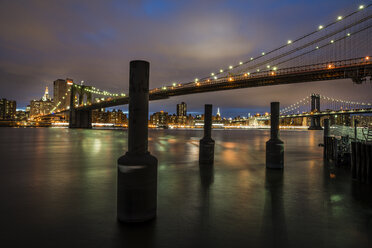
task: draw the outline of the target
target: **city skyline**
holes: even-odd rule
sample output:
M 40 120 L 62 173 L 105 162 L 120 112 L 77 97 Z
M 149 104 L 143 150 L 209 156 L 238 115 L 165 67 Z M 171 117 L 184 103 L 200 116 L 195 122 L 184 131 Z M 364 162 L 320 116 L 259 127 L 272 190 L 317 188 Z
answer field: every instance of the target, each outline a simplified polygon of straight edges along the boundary
M 329 22 L 333 16 L 345 14 L 355 9 L 361 3 L 346 1 L 317 1 L 306 4 L 293 1 L 283 1 L 279 7 L 289 15 L 278 14 L 277 5 L 274 1 L 259 4 L 252 2 L 238 1 L 229 6 L 226 1 L 203 2 L 195 12 L 189 12 L 194 3 L 162 1 L 155 4 L 150 1 L 135 3 L 121 3 L 114 1 L 103 6 L 98 2 L 91 2 L 87 5 L 65 1 L 63 5 L 51 2 L 46 4 L 29 6 L 25 3 L 19 6 L 15 3 L 6 3 L 7 7 L 0 10 L 5 23 L 16 28 L 11 30 L 5 27 L 0 39 L 0 70 L 0 91 L 3 97 L 16 100 L 21 108 L 27 107 L 28 101 L 39 97 L 39 92 L 47 86 L 51 87 L 54 80 L 58 78 L 73 78 L 75 82 L 83 81 L 116 92 L 128 92 L 128 69 L 130 60 L 136 57 L 150 60 L 150 88 L 160 87 L 174 82 L 188 82 L 197 77 L 205 76 L 219 68 L 260 53 L 261 49 L 269 49 L 274 48 L 288 39 L 294 39 L 301 33 L 313 30 L 317 25 Z M 151 102 L 150 113 L 162 110 L 170 112 L 176 103 L 184 101 L 197 113 L 201 113 L 205 102 L 218 106 L 229 116 L 268 111 L 270 101 L 280 101 L 283 106 L 312 93 L 332 92 L 332 96 L 347 99 L 358 99 L 371 103 L 370 84 L 355 85 L 349 80 L 337 80 L 324 83 L 314 82 L 305 84 L 287 85 L 209 93 L 203 93 L 203 100 L 197 95 L 182 96 L 166 100 Z M 55 21 L 44 21 L 53 13 L 58 16 L 68 16 L 63 22 Z M 144 30 L 143 34 L 126 23 L 134 23 L 138 19 L 138 27 Z M 13 11 L 18 11 L 23 14 L 24 20 L 14 19 Z M 115 9 L 132 13 L 123 17 L 119 16 Z M 163 25 L 168 18 L 175 21 L 171 24 L 167 24 L 169 28 L 165 31 Z M 94 10 L 98 7 L 101 11 L 99 16 Z M 262 11 L 255 10 L 266 10 L 267 15 L 262 15 Z M 21 39 L 27 34 L 29 39 Z M 208 13 L 211 7 L 214 14 Z M 127 107 L 123 107 L 123 111 L 127 112 Z M 130 35 L 137 37 L 134 41 Z M 291 95 L 286 94 L 290 89 Z M 202 28 L 194 24 L 199 23 Z M 79 56 L 75 55 L 79 49 Z M 32 22 L 26 23 L 29 18 Z M 58 8 L 58 13 L 53 12 Z

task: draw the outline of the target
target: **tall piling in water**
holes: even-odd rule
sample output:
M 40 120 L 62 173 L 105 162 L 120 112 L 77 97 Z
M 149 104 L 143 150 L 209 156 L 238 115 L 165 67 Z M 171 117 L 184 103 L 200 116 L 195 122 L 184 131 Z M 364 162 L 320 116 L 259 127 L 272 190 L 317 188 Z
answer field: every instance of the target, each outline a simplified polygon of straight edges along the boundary
M 123 156 L 118 159 L 117 203 L 117 217 L 119 221 L 126 222 L 141 222 L 152 219 L 156 216 L 157 200 L 157 159 L 148 152 L 148 114 L 149 92 L 149 61 L 130 61 L 129 114 L 128 139 L 128 152 Z
M 283 169 L 284 165 L 284 144 L 279 138 L 279 102 L 271 102 L 271 136 L 270 140 L 266 142 L 266 168 L 275 169 Z
M 199 155 L 199 163 L 202 164 L 213 164 L 214 162 L 214 149 L 215 141 L 211 138 L 212 122 L 212 105 L 210 104 L 206 104 L 205 106 L 204 121 L 204 137 L 200 140 Z
M 326 119 L 324 119 L 324 127 L 323 138 L 324 150 L 323 154 L 325 159 L 328 159 L 328 146 L 329 146 L 327 137 L 331 136 L 330 135 L 330 123 L 328 118 Z

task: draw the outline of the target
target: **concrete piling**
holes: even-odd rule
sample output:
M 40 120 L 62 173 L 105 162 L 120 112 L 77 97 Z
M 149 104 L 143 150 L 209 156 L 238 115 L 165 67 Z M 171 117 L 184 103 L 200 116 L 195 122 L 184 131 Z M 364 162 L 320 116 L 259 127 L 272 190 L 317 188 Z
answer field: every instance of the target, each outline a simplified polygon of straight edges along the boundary
M 327 158 L 328 151 L 327 148 L 328 150 L 327 141 L 328 141 L 327 137 L 329 137 L 330 133 L 330 124 L 329 119 L 324 119 L 324 129 L 323 136 L 324 136 L 323 140 L 324 148 L 324 153 L 323 151 L 324 158 Z
M 214 162 L 214 149 L 215 141 L 211 138 L 212 120 L 212 106 L 211 104 L 207 104 L 205 105 L 204 124 L 204 137 L 200 140 L 199 155 L 199 163 L 202 164 L 213 164 Z
M 118 159 L 117 203 L 117 217 L 120 222 L 142 222 L 152 219 L 156 216 L 157 202 L 157 159 L 148 152 L 148 114 L 149 92 L 149 61 L 130 61 L 130 65 L 129 112 L 128 141 L 128 152 L 123 156 Z
M 275 169 L 283 169 L 284 165 L 284 144 L 279 138 L 279 102 L 271 102 L 271 136 L 270 140 L 266 142 L 266 168 Z

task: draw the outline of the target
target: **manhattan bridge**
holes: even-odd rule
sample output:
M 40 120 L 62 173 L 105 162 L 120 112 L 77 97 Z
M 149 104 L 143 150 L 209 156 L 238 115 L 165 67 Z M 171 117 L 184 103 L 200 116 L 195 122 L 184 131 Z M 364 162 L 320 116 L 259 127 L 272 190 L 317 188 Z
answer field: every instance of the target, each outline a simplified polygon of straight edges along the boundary
M 329 22 L 314 27 L 312 31 L 298 36 L 292 40 L 287 40 L 273 49 L 262 49 L 261 53 L 248 58 L 244 61 L 240 61 L 225 68 L 217 68 L 207 76 L 196 78 L 191 82 L 165 84 L 158 88 L 150 89 L 149 100 L 156 100 L 165 99 L 175 96 L 243 88 L 272 86 L 286 84 L 307 83 L 340 79 L 350 79 L 351 83 L 358 84 L 371 82 L 372 70 L 372 4 L 358 6 L 352 11 L 342 16 L 333 17 Z M 75 84 L 70 80 L 71 86 L 65 96 L 69 101 L 69 106 L 65 107 L 59 101 L 48 116 L 69 113 L 69 127 L 91 128 L 92 110 L 128 104 L 130 98 L 124 92 L 114 93 L 99 89 L 93 86 Z M 304 117 L 304 116 L 312 118 L 312 124 L 320 128 L 320 116 L 327 115 L 364 113 L 372 113 L 372 105 L 368 103 L 338 99 L 327 96 L 314 94 L 281 109 L 281 118 Z

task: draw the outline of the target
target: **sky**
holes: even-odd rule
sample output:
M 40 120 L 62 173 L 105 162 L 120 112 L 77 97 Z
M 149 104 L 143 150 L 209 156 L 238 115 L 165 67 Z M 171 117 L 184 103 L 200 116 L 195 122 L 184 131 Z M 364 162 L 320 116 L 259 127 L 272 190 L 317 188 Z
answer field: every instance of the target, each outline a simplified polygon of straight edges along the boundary
M 313 30 L 321 23 L 328 23 L 338 16 L 354 11 L 361 4 L 369 4 L 366 0 L 357 1 L 345 0 L 280 0 L 263 0 L 259 1 L 241 0 L 232 1 L 224 0 L 181 0 L 175 1 L 125 0 L 22 0 L 13 1 L 0 0 L 0 98 L 16 100 L 18 109 L 24 107 L 33 99 L 40 99 L 47 85 L 52 93 L 53 81 L 59 78 L 72 78 L 76 83 L 84 79 L 85 84 L 114 92 L 128 92 L 129 62 L 136 59 L 142 59 L 150 62 L 150 89 L 177 82 L 188 82 L 208 75 L 217 68 L 225 67 L 229 64 L 255 56 L 263 49 L 267 50 L 277 47 L 289 39 L 293 39 Z M 354 100 L 372 102 L 372 85 L 368 83 L 361 85 L 355 85 L 349 80 L 330 81 L 241 89 L 176 97 L 165 100 L 150 102 L 150 112 L 162 110 L 172 113 L 176 112 L 176 104 L 183 101 L 187 103 L 189 112 L 196 113 L 202 112 L 204 104 L 213 104 L 215 113 L 219 107 L 223 116 L 246 115 L 250 113 L 269 111 L 270 101 L 280 101 L 282 106 L 294 103 L 312 93 L 316 93 L 345 100 Z

